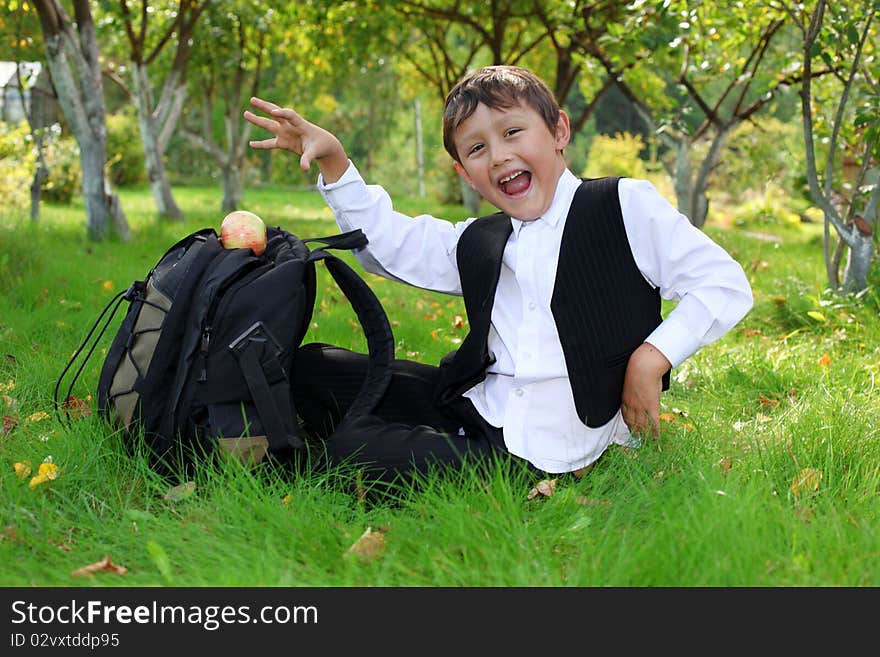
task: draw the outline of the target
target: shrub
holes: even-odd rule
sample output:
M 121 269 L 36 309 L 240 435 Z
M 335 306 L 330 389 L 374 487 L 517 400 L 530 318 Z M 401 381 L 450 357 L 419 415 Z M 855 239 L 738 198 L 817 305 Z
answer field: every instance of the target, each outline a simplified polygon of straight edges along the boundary
M 110 180 L 114 186 L 123 186 L 141 183 L 146 181 L 144 153 L 135 110 L 129 106 L 125 111 L 107 116 L 106 120 L 107 134 L 107 164 Z
M 771 226 L 784 226 L 795 227 L 799 225 L 801 221 L 800 215 L 788 209 L 780 201 L 774 200 L 770 194 L 760 198 L 746 202 L 734 208 L 732 218 L 734 225 L 745 228 L 765 228 Z
M 43 189 L 43 198 L 48 201 L 66 204 L 71 202 L 75 194 L 80 193 L 82 185 L 82 178 L 79 147 L 75 139 L 71 136 L 61 134 L 60 127 L 56 124 L 47 134 L 45 145 L 45 155 L 48 177 Z
M 32 142 L 29 128 L 26 122 L 15 125 L 0 122 L 0 207 L 7 208 L 26 208 L 30 202 L 29 190 L 36 168 L 36 154 L 32 146 Z
M 619 176 L 638 178 L 645 178 L 647 174 L 645 163 L 640 158 L 640 154 L 646 148 L 641 135 L 633 135 L 627 132 L 622 133 L 618 132 L 614 136 L 602 135 L 597 135 L 592 141 L 582 175 L 586 177 Z

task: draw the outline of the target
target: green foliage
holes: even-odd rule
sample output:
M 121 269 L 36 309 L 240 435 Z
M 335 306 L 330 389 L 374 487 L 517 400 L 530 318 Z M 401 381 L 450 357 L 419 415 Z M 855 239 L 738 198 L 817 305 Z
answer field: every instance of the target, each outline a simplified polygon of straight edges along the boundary
M 772 195 L 766 195 L 762 197 L 736 205 L 732 211 L 733 223 L 737 227 L 754 229 L 758 228 L 777 227 L 796 227 L 801 221 L 800 215 L 785 207 L 781 201 L 772 197 Z
M 29 190 L 36 168 L 36 154 L 33 150 L 29 127 L 26 121 L 14 126 L 0 121 L 0 206 L 8 208 L 27 208 L 30 201 Z
M 107 169 L 112 184 L 119 187 L 141 183 L 146 181 L 144 157 L 138 125 L 136 111 L 131 105 L 119 113 L 111 114 L 106 116 L 107 138 Z
M 43 190 L 43 199 L 49 201 L 65 204 L 70 204 L 75 196 L 81 192 L 82 180 L 82 174 L 80 162 L 80 151 L 75 138 L 69 135 L 62 135 L 57 127 L 48 133 L 45 145 L 45 158 L 49 174 Z
M 713 186 L 736 198 L 748 192 L 760 192 L 772 186 L 789 190 L 797 189 L 806 167 L 802 128 L 798 122 L 784 122 L 772 117 L 766 116 L 755 121 L 741 124 L 729 139 L 727 148 L 713 174 Z
M 639 157 L 645 146 L 641 136 L 618 132 L 613 137 L 605 135 L 598 135 L 593 138 L 582 175 L 586 177 L 621 176 L 636 178 L 645 178 L 647 173 L 645 163 Z

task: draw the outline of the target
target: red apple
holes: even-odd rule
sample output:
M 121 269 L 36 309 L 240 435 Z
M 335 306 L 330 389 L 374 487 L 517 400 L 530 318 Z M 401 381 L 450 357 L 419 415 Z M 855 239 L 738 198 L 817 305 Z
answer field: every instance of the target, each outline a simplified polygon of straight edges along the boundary
M 267 238 L 266 228 L 262 219 L 254 213 L 244 210 L 235 210 L 226 215 L 221 224 L 221 231 L 220 240 L 224 248 L 251 248 L 256 256 L 260 256 L 266 248 Z

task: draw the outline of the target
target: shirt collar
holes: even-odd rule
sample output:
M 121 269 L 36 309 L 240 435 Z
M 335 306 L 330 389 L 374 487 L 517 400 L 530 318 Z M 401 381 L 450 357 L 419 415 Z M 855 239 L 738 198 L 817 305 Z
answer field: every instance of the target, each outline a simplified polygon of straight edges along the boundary
M 569 209 L 574 195 L 581 182 L 567 167 L 563 172 L 559 179 L 553 199 L 549 208 L 542 216 L 538 217 L 535 221 L 545 221 L 550 225 L 555 227 L 567 213 Z M 511 217 L 511 221 L 514 235 L 518 236 L 522 226 L 526 223 L 530 223 Z

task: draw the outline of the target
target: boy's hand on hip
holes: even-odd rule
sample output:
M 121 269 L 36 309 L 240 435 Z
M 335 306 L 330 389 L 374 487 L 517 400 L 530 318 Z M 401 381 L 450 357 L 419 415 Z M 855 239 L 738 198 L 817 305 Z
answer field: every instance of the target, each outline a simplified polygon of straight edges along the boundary
M 250 101 L 251 106 L 266 113 L 268 117 L 259 116 L 250 111 L 244 111 L 244 118 L 251 123 L 272 133 L 274 137 L 261 140 L 250 140 L 249 145 L 256 149 L 285 149 L 300 155 L 300 165 L 303 170 L 308 171 L 313 161 L 317 162 L 325 181 L 329 183 L 338 180 L 349 166 L 348 158 L 343 147 L 337 138 L 326 130 L 306 120 L 292 109 L 282 108 L 275 104 L 253 96 Z
M 625 423 L 634 435 L 650 435 L 656 439 L 659 435 L 659 406 L 662 389 L 662 377 L 671 367 L 671 363 L 656 347 L 646 342 L 635 350 L 629 360 L 623 385 L 621 410 Z

